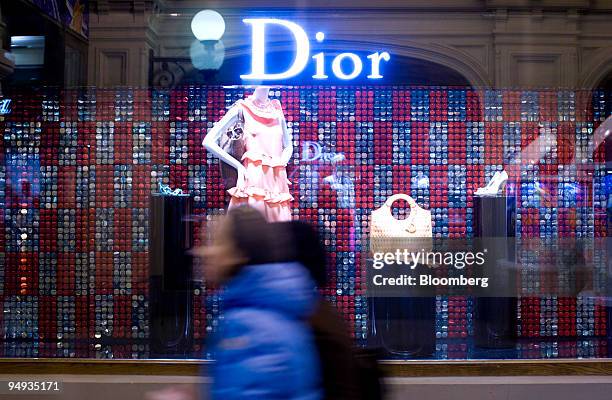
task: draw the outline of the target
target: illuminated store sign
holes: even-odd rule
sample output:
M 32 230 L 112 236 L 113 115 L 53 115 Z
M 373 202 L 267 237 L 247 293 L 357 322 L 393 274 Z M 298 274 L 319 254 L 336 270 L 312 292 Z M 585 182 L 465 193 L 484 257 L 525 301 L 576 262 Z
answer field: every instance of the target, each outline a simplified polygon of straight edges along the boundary
M 288 79 L 296 76 L 303 72 L 310 60 L 310 41 L 304 29 L 295 23 L 287 20 L 261 18 L 263 19 L 244 19 L 243 22 L 252 27 L 252 54 L 251 73 L 241 76 L 242 79 L 263 81 Z M 368 60 L 364 62 L 358 54 L 347 52 L 336 55 L 331 62 L 331 73 L 337 78 L 343 80 L 352 80 L 360 76 L 366 68 L 367 79 L 383 79 L 381 72 L 381 62 L 388 62 L 391 56 L 387 51 L 373 53 L 367 56 Z M 273 25 L 279 26 L 288 31 L 291 40 L 295 45 L 295 57 L 291 66 L 283 72 L 277 73 L 266 73 L 266 27 Z M 329 78 L 329 67 L 326 63 L 324 52 L 320 52 L 312 56 L 317 71 L 311 78 L 319 80 L 325 80 Z M 324 32 L 318 32 L 315 37 L 318 43 L 322 43 L 325 38 Z

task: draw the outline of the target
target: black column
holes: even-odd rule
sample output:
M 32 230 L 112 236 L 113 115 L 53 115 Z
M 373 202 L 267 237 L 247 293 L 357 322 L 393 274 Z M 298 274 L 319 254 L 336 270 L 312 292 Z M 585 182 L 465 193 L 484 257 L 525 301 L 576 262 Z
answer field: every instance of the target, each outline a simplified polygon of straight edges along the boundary
M 150 340 L 152 357 L 183 357 L 191 354 L 193 347 L 193 300 L 192 296 L 193 282 L 192 259 L 189 252 L 193 244 L 192 231 L 192 223 L 189 217 L 192 211 L 192 199 L 190 195 L 167 196 L 161 195 L 153 195 L 150 202 L 149 217 L 149 257 L 150 279 L 149 295 L 150 301 Z
M 501 269 L 515 260 L 514 248 L 515 226 L 516 214 L 515 210 L 516 202 L 515 198 L 503 196 L 487 197 L 474 196 L 474 233 L 475 237 L 483 238 L 483 244 L 487 249 L 487 258 L 492 261 L 496 261 Z M 474 333 L 476 346 L 486 348 L 512 348 L 515 344 L 517 332 L 517 297 L 477 297 L 474 302 Z M 503 271 L 495 271 L 500 277 L 504 276 Z

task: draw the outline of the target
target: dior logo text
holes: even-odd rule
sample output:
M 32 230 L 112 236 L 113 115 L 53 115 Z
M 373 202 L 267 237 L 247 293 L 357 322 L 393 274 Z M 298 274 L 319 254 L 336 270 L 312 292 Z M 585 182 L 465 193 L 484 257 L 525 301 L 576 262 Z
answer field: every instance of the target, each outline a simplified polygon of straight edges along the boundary
M 242 21 L 252 27 L 252 55 L 251 72 L 240 77 L 245 80 L 255 80 L 264 81 L 288 79 L 299 75 L 306 67 L 310 59 L 310 41 L 307 34 L 303 28 L 294 22 L 279 19 L 259 18 L 249 18 Z M 295 56 L 292 65 L 283 72 L 273 73 L 267 72 L 266 65 L 266 28 L 273 25 L 282 28 L 289 33 L 288 40 L 294 44 L 294 52 Z M 364 62 L 359 55 L 351 52 L 342 52 L 331 59 L 331 73 L 339 80 L 352 80 L 362 75 L 364 68 Z M 382 79 L 381 63 L 390 61 L 390 54 L 385 51 L 373 53 L 367 56 L 369 68 L 367 79 Z M 324 52 L 320 52 L 311 57 L 314 61 L 316 73 L 311 77 L 318 80 L 325 80 L 329 78 L 326 60 L 330 58 Z M 315 36 L 317 42 L 322 43 L 325 38 L 324 32 L 317 32 Z

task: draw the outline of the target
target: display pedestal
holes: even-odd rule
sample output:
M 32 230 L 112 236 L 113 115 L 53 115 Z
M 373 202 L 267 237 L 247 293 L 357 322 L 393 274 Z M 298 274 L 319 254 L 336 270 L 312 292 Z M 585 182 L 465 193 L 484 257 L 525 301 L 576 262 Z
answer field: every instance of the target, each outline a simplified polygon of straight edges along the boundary
M 369 301 L 370 324 L 368 346 L 382 349 L 391 354 L 417 358 L 427 358 L 434 355 L 436 338 L 435 325 L 435 298 L 431 297 L 371 297 Z
M 505 275 L 501 269 L 512 268 L 515 257 L 514 250 L 514 239 L 504 240 L 504 238 L 514 238 L 516 217 L 515 206 L 516 202 L 514 197 L 499 196 L 491 197 L 484 197 L 474 196 L 474 231 L 475 237 L 483 238 L 487 249 L 487 259 L 495 262 L 496 268 L 501 268 L 496 274 L 496 279 L 500 280 Z M 517 331 L 517 297 L 477 297 L 474 303 L 474 333 L 476 346 L 484 348 L 511 348 L 515 346 Z
M 369 318 L 368 331 L 368 347 L 382 349 L 389 354 L 411 358 L 428 358 L 433 356 L 435 352 L 436 336 L 435 318 L 436 314 L 436 303 L 435 297 L 423 297 L 421 293 L 415 293 L 413 298 L 409 293 L 402 297 L 368 297 Z M 372 263 L 371 258 L 367 263 Z M 370 264 L 367 268 L 373 268 Z
M 182 357 L 190 355 L 193 345 L 193 317 L 192 290 L 193 283 L 192 258 L 189 252 L 193 244 L 192 233 L 192 224 L 189 218 L 192 212 L 192 198 L 188 195 L 167 196 L 161 195 L 152 195 L 150 203 L 149 217 L 150 319 L 150 340 L 152 357 Z
M 481 238 L 502 238 L 506 237 L 511 238 L 515 238 L 516 202 L 515 197 L 500 196 L 490 197 L 486 197 L 474 196 L 473 200 L 474 204 L 473 208 L 474 212 L 474 236 Z M 506 255 L 500 254 L 501 258 L 512 260 L 514 259 L 514 249 L 509 248 Z

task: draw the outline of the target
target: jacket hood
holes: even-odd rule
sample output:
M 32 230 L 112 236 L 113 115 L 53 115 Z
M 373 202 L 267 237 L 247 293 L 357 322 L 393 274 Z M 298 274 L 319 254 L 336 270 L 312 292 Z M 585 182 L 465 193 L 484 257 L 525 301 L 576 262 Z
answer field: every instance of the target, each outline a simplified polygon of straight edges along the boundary
M 226 289 L 224 303 L 226 309 L 245 307 L 255 307 L 274 310 L 288 316 L 299 318 L 307 317 L 313 309 L 316 301 L 315 285 L 306 269 L 299 263 L 275 263 L 245 266 L 229 283 Z

